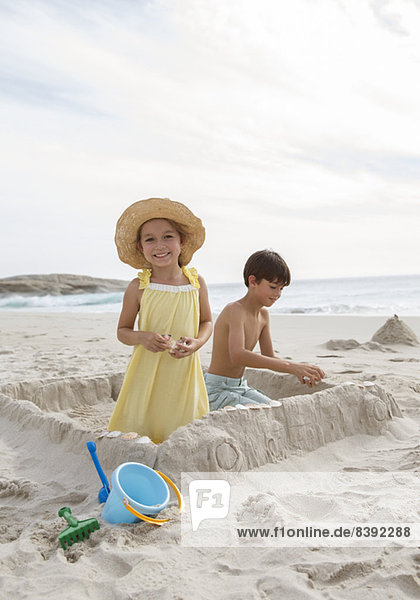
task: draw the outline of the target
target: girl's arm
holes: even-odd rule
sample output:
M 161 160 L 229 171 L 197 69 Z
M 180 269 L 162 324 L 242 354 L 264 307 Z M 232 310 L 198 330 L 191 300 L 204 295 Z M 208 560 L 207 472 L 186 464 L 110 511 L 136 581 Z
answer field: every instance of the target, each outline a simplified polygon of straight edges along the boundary
M 200 287 L 199 292 L 200 314 L 200 320 L 199 331 L 196 339 L 199 343 L 198 349 L 202 347 L 207 342 L 211 335 L 213 330 L 213 326 L 211 310 L 208 295 L 208 289 L 205 281 L 200 275 L 199 278 Z
M 148 350 L 152 352 L 160 352 L 168 350 L 169 346 L 167 341 L 160 334 L 153 332 L 135 331 L 134 326 L 136 318 L 140 309 L 140 303 L 143 291 L 138 289 L 139 284 L 138 279 L 134 279 L 128 286 L 123 299 L 123 305 L 118 323 L 117 334 L 117 339 L 128 346 L 142 345 Z
M 211 336 L 213 329 L 212 316 L 208 296 L 208 290 L 204 279 L 200 275 L 198 278 L 200 284 L 199 295 L 200 317 L 199 328 L 198 333 L 196 338 L 190 338 L 184 337 L 180 340 L 184 345 L 178 345 L 174 350 L 170 352 L 173 357 L 178 358 L 182 358 L 191 355 L 203 346 Z

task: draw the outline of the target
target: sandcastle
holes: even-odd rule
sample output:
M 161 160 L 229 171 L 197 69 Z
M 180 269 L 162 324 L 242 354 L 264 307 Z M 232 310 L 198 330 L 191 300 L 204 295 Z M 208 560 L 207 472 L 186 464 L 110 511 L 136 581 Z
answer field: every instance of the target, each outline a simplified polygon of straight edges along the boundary
M 402 344 L 414 346 L 419 343 L 415 334 L 409 326 L 396 315 L 388 320 L 382 327 L 376 331 L 372 338 L 372 341 L 382 344 Z
M 350 382 L 337 385 L 324 383 L 313 389 L 306 388 L 303 394 L 301 386 L 294 377 L 265 371 L 248 369 L 246 374 L 249 384 L 278 399 L 265 406 L 231 407 L 210 413 L 205 417 L 178 429 L 162 444 L 156 445 L 150 441 L 98 438 L 98 434 L 105 427 L 122 383 L 123 373 L 87 377 L 71 377 L 6 383 L 0 386 L 0 403 L 3 416 L 14 422 L 22 430 L 33 428 L 43 432 L 52 442 L 65 444 L 71 452 L 78 454 L 86 452 L 85 443 L 89 440 L 96 440 L 102 463 L 109 470 L 126 461 L 140 462 L 163 471 L 177 480 L 182 472 L 243 471 L 278 462 L 291 455 L 310 451 L 331 442 L 356 434 L 380 435 L 386 432 L 391 419 L 402 415 L 393 397 L 377 384 L 366 382 L 362 384 Z

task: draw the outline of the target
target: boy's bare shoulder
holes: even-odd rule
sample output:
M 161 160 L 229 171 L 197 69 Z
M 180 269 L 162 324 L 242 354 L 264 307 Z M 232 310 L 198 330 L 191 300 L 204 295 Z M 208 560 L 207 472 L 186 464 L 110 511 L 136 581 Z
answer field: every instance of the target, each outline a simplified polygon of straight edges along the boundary
M 245 309 L 239 301 L 235 301 L 226 305 L 221 312 L 218 318 L 224 321 L 232 318 L 233 317 L 237 317 L 245 313 Z

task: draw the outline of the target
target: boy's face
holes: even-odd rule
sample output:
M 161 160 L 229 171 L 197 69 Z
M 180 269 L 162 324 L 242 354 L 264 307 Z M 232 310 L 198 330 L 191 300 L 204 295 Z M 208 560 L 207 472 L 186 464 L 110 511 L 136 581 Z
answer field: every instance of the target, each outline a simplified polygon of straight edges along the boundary
M 262 306 L 269 307 L 273 305 L 280 297 L 282 291 L 285 286 L 283 282 L 271 282 L 265 279 L 262 279 L 258 282 L 255 277 L 251 275 L 249 278 L 249 286 Z

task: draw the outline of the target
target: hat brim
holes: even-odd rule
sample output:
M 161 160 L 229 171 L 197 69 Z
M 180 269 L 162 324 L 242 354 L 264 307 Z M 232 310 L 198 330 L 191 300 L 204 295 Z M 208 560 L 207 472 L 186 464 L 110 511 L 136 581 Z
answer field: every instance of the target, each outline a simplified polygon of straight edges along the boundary
M 182 266 L 187 265 L 195 252 L 203 245 L 205 238 L 205 229 L 200 219 L 193 214 L 186 206 L 181 203 L 173 201 L 167 198 L 148 198 L 134 203 L 126 209 L 118 220 L 116 227 L 115 240 L 119 259 L 135 268 L 151 268 L 151 264 L 146 259 L 138 246 L 138 229 L 146 222 L 152 219 L 168 219 L 181 225 L 185 234 L 179 260 Z

